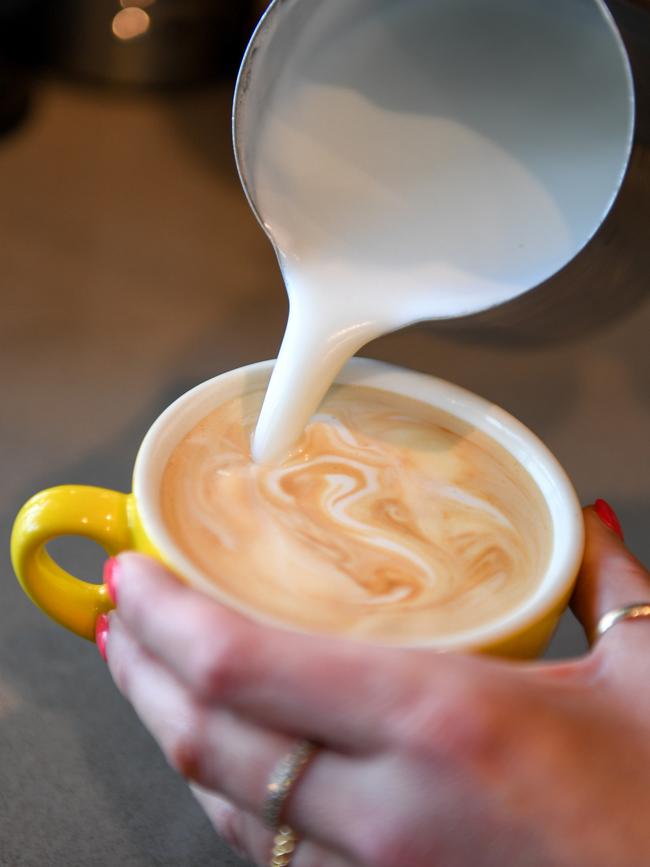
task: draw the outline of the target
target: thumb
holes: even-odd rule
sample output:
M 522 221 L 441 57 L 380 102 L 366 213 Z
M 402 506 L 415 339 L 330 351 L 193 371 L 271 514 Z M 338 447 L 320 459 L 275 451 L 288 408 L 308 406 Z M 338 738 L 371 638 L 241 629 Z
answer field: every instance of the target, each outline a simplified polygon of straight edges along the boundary
M 572 604 L 573 609 L 591 640 L 601 616 L 614 609 L 636 603 L 650 602 L 650 573 L 631 553 L 625 545 L 619 523 L 612 509 L 600 499 L 595 505 L 584 510 L 586 537 L 585 554 Z M 629 647 L 630 642 L 645 641 L 646 649 L 650 643 L 650 621 L 635 624 L 628 621 L 611 629 L 603 638 L 610 646 Z

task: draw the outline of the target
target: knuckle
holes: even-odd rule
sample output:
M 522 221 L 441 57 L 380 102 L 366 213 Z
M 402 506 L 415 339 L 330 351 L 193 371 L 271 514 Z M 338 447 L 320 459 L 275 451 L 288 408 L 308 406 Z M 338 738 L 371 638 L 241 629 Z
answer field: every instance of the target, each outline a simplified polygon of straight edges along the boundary
M 195 739 L 187 734 L 173 738 L 165 750 L 169 764 L 185 779 L 198 782 L 202 782 L 202 765 L 201 752 Z
M 202 731 L 204 726 L 201 714 L 197 712 L 188 719 L 184 720 L 183 724 L 171 732 L 163 745 L 164 753 L 171 767 L 187 780 L 199 783 L 205 782 L 206 777 L 205 758 L 206 752 Z
M 235 686 L 237 678 L 238 662 L 241 657 L 239 642 L 236 637 L 228 633 L 221 633 L 216 629 L 212 630 L 208 628 L 209 640 L 203 641 L 197 641 L 191 668 L 192 672 L 193 687 L 201 696 L 211 700 L 218 700 L 228 695 Z
M 439 760 L 441 756 L 447 761 L 464 764 L 471 764 L 485 759 L 495 753 L 503 738 L 504 720 L 502 704 L 489 690 L 473 683 L 471 687 L 447 689 L 436 695 L 424 698 L 411 714 L 406 717 L 402 734 L 403 742 L 407 751 L 413 753 L 418 760 Z

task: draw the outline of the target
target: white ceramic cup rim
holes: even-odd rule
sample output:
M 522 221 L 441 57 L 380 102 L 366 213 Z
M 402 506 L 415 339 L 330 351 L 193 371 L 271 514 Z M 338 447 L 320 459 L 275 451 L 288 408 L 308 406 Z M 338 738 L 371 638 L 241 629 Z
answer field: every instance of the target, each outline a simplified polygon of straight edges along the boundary
M 520 422 L 503 410 L 466 390 L 431 376 L 369 359 L 357 358 L 351 360 L 336 378 L 336 383 L 375 387 L 431 404 L 484 431 L 507 450 L 531 475 L 542 492 L 550 511 L 554 541 L 548 568 L 536 592 L 520 607 L 499 621 L 449 637 L 399 644 L 448 650 L 471 649 L 504 641 L 543 619 L 565 599 L 579 568 L 584 546 L 584 527 L 580 505 L 575 492 L 565 472 L 546 446 Z M 263 612 L 253 611 L 232 598 L 206 577 L 175 543 L 166 529 L 162 514 L 160 491 L 163 472 L 174 448 L 203 418 L 227 400 L 267 385 L 275 361 L 265 361 L 225 373 L 196 387 L 182 396 L 163 413 L 146 434 L 136 460 L 133 485 L 140 520 L 149 539 L 171 568 L 195 588 L 256 620 L 292 631 L 300 631 L 297 627 L 274 619 Z

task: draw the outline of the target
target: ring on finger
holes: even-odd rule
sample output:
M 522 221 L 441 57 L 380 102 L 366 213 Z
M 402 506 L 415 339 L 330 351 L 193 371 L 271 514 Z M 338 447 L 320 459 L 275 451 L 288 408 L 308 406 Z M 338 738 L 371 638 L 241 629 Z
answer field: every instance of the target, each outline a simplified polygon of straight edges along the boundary
M 624 606 L 619 607 L 611 610 L 602 615 L 598 622 L 594 631 L 594 642 L 599 641 L 608 631 L 621 622 L 642 619 L 650 618 L 650 602 L 639 602 Z
M 266 795 L 262 810 L 263 819 L 266 825 L 277 832 L 273 844 L 270 867 L 289 867 L 291 861 L 299 841 L 298 837 L 291 827 L 282 824 L 282 814 L 293 789 L 317 750 L 317 746 L 309 741 L 303 740 L 298 742 L 292 751 L 282 758 L 272 770 L 266 789 Z
M 273 830 L 278 830 L 282 824 L 282 814 L 291 792 L 317 750 L 317 746 L 309 741 L 304 740 L 298 742 L 293 750 L 279 761 L 272 771 L 266 789 L 266 795 L 262 810 L 262 816 L 266 825 Z
M 299 839 L 295 832 L 288 826 L 282 826 L 278 830 L 273 842 L 273 847 L 271 856 L 270 867 L 289 867 L 292 858 L 299 841 Z

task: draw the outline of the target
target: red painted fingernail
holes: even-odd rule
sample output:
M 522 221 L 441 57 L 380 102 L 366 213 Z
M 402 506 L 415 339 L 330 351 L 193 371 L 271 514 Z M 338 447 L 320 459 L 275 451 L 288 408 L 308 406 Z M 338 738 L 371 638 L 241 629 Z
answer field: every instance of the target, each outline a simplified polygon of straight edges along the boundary
M 110 598 L 115 606 L 117 603 L 117 589 L 119 565 L 119 561 L 114 557 L 107 560 L 104 565 L 103 572 L 103 581 L 107 589 Z
M 624 541 L 624 534 L 619 520 L 613 508 L 605 501 L 601 499 L 598 499 L 594 506 L 596 512 L 600 519 L 607 527 L 613 531 Z
M 107 614 L 102 614 L 97 619 L 95 629 L 95 640 L 100 653 L 105 662 L 107 661 L 106 645 L 110 623 L 109 618 Z

